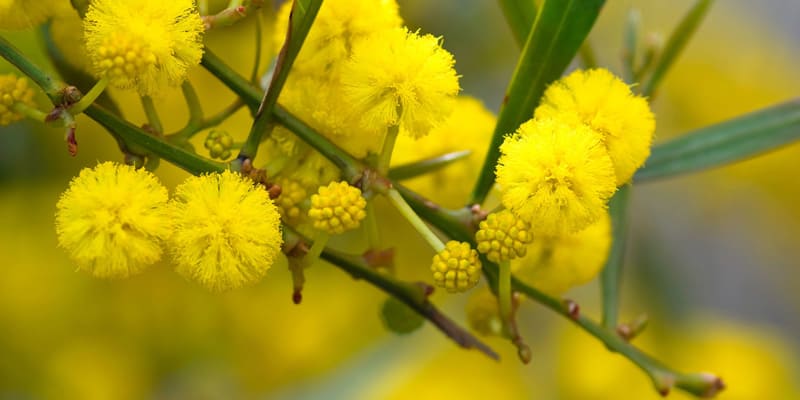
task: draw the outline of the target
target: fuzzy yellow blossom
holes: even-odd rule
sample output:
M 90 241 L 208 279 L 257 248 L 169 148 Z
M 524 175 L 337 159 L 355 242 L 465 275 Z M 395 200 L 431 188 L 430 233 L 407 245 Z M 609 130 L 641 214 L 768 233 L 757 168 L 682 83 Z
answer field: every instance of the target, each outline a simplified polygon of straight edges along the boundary
M 13 74 L 0 75 L 0 126 L 4 126 L 10 124 L 23 118 L 22 114 L 15 110 L 15 105 L 19 103 L 24 105 L 33 106 L 33 99 L 34 93 L 33 89 L 29 87 L 26 79 L 17 76 Z
M 170 234 L 171 228 L 167 210 L 168 192 L 154 175 L 144 170 L 105 161 L 92 169 L 86 168 L 72 181 L 57 203 L 56 228 L 59 243 L 76 263 L 79 270 L 86 271 L 99 278 L 125 278 L 140 272 L 160 259 L 162 253 L 161 242 Z
M 114 86 L 121 88 L 136 88 L 141 95 L 153 94 L 164 84 L 178 86 L 186 79 L 188 68 L 199 64 L 203 52 L 202 35 L 204 28 L 199 14 L 192 0 L 132 0 L 126 1 L 104 0 L 93 0 L 84 19 L 84 34 L 88 53 L 95 73 L 101 77 L 107 77 Z
M 636 171 L 648 158 L 655 128 L 655 119 L 645 98 L 633 94 L 626 84 L 606 69 L 577 70 L 549 86 L 543 96 L 541 104 L 535 111 L 535 118 L 552 118 L 567 121 L 573 124 L 585 124 L 601 135 L 615 168 L 618 186 L 628 182 Z
M 581 231 L 573 234 L 555 237 L 537 236 L 528 249 L 526 256 L 511 261 L 512 270 L 516 277 L 540 290 L 553 295 L 561 295 L 569 289 L 589 282 L 602 270 L 609 253 L 611 242 L 611 224 L 609 215 L 605 212 L 598 221 Z
M 403 184 L 443 206 L 453 208 L 462 207 L 467 203 L 472 185 L 454 184 L 458 182 L 475 182 L 479 173 L 490 141 L 496 118 L 478 99 L 463 95 L 457 97 L 452 114 L 442 125 L 432 130 L 430 134 L 417 140 L 407 135 L 398 136 L 391 162 L 394 166 L 428 159 L 459 151 L 471 151 L 469 155 L 464 158 L 430 173 L 404 181 Z
M 364 128 L 377 134 L 384 133 L 389 126 L 398 125 L 414 138 L 424 136 L 447 119 L 452 111 L 456 96 L 460 89 L 452 55 L 441 47 L 440 40 L 430 35 L 422 35 L 399 28 L 374 34 L 353 43 L 351 58 L 342 66 L 343 100 L 352 107 L 350 115 L 357 116 Z
M 398 6 L 396 0 L 325 0 L 321 6 L 300 52 L 293 66 L 292 74 L 302 74 L 326 80 L 341 61 L 347 58 L 353 42 L 373 33 L 400 27 L 403 23 L 398 13 Z M 294 2 L 286 1 L 277 13 L 276 22 L 272 35 L 273 49 L 279 50 L 285 41 L 290 13 Z
M 485 220 L 480 222 L 478 230 L 475 235 L 478 251 L 486 255 L 489 260 L 497 263 L 511 260 L 515 258 L 524 256 L 528 245 L 534 237 L 530 232 L 530 225 L 523 220 L 518 218 L 509 210 L 501 210 L 503 211 L 489 214 Z
M 435 284 L 451 293 L 458 292 L 462 292 L 472 288 L 478 283 L 481 273 L 481 263 L 477 253 L 467 242 L 449 241 L 441 251 L 434 255 L 431 267 Z
M 616 189 L 613 165 L 598 136 L 585 126 L 571 126 L 556 120 L 540 120 L 534 119 L 523 124 L 514 135 L 508 136 L 501 147 L 501 154 L 496 171 L 497 182 L 502 192 L 501 203 L 516 215 L 530 224 L 533 234 L 555 236 L 577 232 L 599 219 L 605 212 L 608 200 Z
M 230 290 L 258 282 L 272 265 L 282 245 L 279 214 L 265 189 L 237 173 L 226 171 L 189 178 L 176 188 L 175 198 L 172 203 L 172 218 L 175 224 L 175 231 L 169 240 L 177 272 L 214 292 Z
M 315 228 L 329 234 L 340 234 L 345 231 L 357 228 L 366 215 L 365 209 L 366 201 L 361 194 L 361 190 L 348 184 L 342 180 L 341 182 L 332 182 L 328 185 L 320 187 L 317 193 L 311 196 L 311 207 L 308 213 L 313 222 Z
M 67 11 L 70 7 L 69 2 L 61 0 L 0 0 L 0 29 L 5 30 L 17 30 L 29 28 L 40 24 L 50 17 Z

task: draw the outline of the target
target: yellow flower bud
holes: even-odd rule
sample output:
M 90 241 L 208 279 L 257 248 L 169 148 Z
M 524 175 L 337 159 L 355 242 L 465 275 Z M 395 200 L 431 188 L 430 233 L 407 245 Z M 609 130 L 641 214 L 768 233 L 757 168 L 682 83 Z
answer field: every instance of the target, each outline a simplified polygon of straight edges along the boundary
M 299 206 L 301 202 L 307 198 L 307 193 L 304 187 L 295 180 L 284 177 L 276 179 L 276 184 L 280 186 L 281 190 L 281 193 L 275 201 L 279 211 L 285 222 L 295 220 L 301 216 L 301 210 Z
M 476 234 L 477 247 L 478 251 L 486 255 L 489 260 L 497 263 L 510 260 L 519 257 L 523 257 L 526 253 L 527 246 L 531 241 L 533 237 L 531 233 L 529 224 L 513 215 L 509 210 L 504 210 L 497 213 L 491 213 L 485 220 L 480 223 L 478 232 Z
M 23 115 L 14 110 L 14 104 L 21 103 L 28 105 L 33 105 L 33 101 L 34 91 L 28 87 L 27 80 L 12 74 L 0 75 L 0 126 L 8 125 L 23 118 Z
M 308 213 L 316 229 L 332 234 L 339 234 L 345 231 L 357 228 L 366 215 L 365 209 L 366 201 L 361 195 L 361 190 L 342 181 L 340 182 L 332 182 L 328 185 L 320 187 L 317 193 L 311 196 L 311 207 Z
M 442 250 L 437 253 L 433 258 L 431 269 L 435 284 L 451 293 L 465 291 L 475 286 L 479 281 L 481 274 L 481 263 L 478 257 L 478 253 L 465 242 L 449 241 Z

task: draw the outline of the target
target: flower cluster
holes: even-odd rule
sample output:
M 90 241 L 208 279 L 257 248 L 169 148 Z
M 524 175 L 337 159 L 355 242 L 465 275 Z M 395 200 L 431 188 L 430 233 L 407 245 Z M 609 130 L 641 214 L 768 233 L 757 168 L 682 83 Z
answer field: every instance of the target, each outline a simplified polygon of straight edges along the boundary
M 225 291 L 258 282 L 274 262 L 282 243 L 278 212 L 265 189 L 240 175 L 229 171 L 190 178 L 178 187 L 173 201 L 168 202 L 168 192 L 151 173 L 125 165 L 107 162 L 83 171 L 71 183 L 57 204 L 56 225 L 60 245 L 65 248 L 81 270 L 85 270 L 100 278 L 124 278 L 141 272 L 161 258 L 163 247 L 170 248 L 178 273 L 213 291 Z
M 610 230 L 608 226 L 607 203 L 619 185 L 626 184 L 648 156 L 655 126 L 653 115 L 645 99 L 636 95 L 619 79 L 603 68 L 585 71 L 579 70 L 549 85 L 532 119 L 521 125 L 515 133 L 508 135 L 502 145 L 496 173 L 502 204 L 513 216 L 528 224 L 535 240 L 527 248 L 527 255 L 512 262 L 513 269 L 533 285 L 548 292 L 560 293 L 573 286 L 584 283 L 596 275 L 604 263 L 610 241 Z M 494 261 L 501 262 L 502 246 L 488 243 L 488 231 L 483 226 L 477 237 L 479 249 Z
M 478 253 L 470 247 L 469 243 L 454 241 L 449 241 L 442 250 L 435 255 L 431 266 L 434 281 L 437 286 L 444 288 L 449 292 L 462 292 L 472 288 L 477 284 L 480 278 L 481 270 L 481 263 L 478 257 Z

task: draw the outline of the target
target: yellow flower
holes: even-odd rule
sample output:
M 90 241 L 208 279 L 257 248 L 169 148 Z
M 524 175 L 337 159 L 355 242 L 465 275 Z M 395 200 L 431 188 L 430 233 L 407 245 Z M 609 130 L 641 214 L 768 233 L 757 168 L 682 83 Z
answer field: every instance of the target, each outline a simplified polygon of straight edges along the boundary
M 160 259 L 162 252 L 161 243 L 171 232 L 167 209 L 168 192 L 150 172 L 128 166 L 107 162 L 98 165 L 92 169 L 84 169 L 70 184 L 57 203 L 56 228 L 59 243 L 77 264 L 79 270 L 84 270 L 100 278 L 125 278 L 140 272 Z
M 23 115 L 14 109 L 15 104 L 20 103 L 30 106 L 34 106 L 33 99 L 34 93 L 33 89 L 29 88 L 25 78 L 18 77 L 13 74 L 7 74 L 5 75 L 0 75 L 0 126 L 4 126 L 10 124 L 23 118 Z
M 260 281 L 272 265 L 282 245 L 279 214 L 264 188 L 234 172 L 226 172 L 191 177 L 177 187 L 172 209 L 175 231 L 169 240 L 178 273 L 215 292 L 237 288 Z
M 458 151 L 472 151 L 467 157 L 430 173 L 403 182 L 403 184 L 445 207 L 457 208 L 465 205 L 471 190 L 471 185 L 459 183 L 476 181 L 491 138 L 495 123 L 495 116 L 477 99 L 463 95 L 457 97 L 452 114 L 442 125 L 432 130 L 429 135 L 416 139 L 406 135 L 398 136 L 391 163 L 397 165 L 419 161 Z
M 336 68 L 340 61 L 347 58 L 353 42 L 372 33 L 400 27 L 403 21 L 398 14 L 398 7 L 395 0 L 325 0 L 318 12 L 313 25 L 293 66 L 292 74 L 300 74 L 328 80 L 332 70 Z M 293 2 L 287 0 L 278 12 L 272 36 L 273 48 L 279 50 L 285 42 L 289 17 Z
M 479 229 L 475 235 L 477 244 L 478 251 L 486 255 L 488 260 L 498 263 L 526 255 L 527 246 L 534 237 L 530 234 L 530 228 L 529 224 L 513 215 L 512 211 L 506 210 L 489 214 L 485 220 L 480 222 Z
M 361 194 L 361 190 L 348 184 L 347 182 L 333 182 L 326 186 L 320 187 L 317 193 L 311 196 L 311 207 L 308 213 L 309 217 L 314 221 L 314 227 L 329 234 L 340 234 L 345 231 L 357 228 L 366 215 L 365 211 L 366 201 Z
M 421 36 L 403 28 L 376 33 L 354 43 L 351 57 L 342 67 L 343 98 L 345 103 L 352 107 L 350 115 L 357 116 L 366 130 L 379 134 L 384 133 L 389 126 L 398 125 L 414 138 L 424 136 L 449 117 L 459 90 L 458 76 L 453 68 L 453 56 L 440 46 L 440 40 L 430 35 Z
M 618 186 L 628 182 L 636 171 L 648 158 L 655 127 L 655 119 L 645 98 L 634 95 L 626 84 L 606 69 L 592 69 L 586 71 L 578 70 L 551 85 L 545 92 L 540 106 L 536 109 L 535 117 L 559 119 L 574 124 L 586 124 L 601 136 L 614 165 Z
M 580 232 L 568 235 L 555 237 L 537 236 L 528 249 L 526 256 L 511 261 L 512 270 L 518 278 L 540 290 L 553 295 L 561 295 L 569 289 L 589 282 L 602 270 L 609 253 L 611 242 L 611 224 L 609 215 L 605 212 L 598 221 Z
M 580 125 L 574 127 L 555 120 L 538 120 L 534 119 L 523 124 L 514 135 L 508 136 L 501 147 L 501 154 L 496 171 L 497 182 L 502 192 L 501 203 L 516 215 L 530 224 L 534 235 L 554 236 L 576 232 L 586 227 L 604 215 L 608 200 L 616 189 L 613 165 L 598 136 L 588 128 Z
M 477 253 L 467 242 L 449 241 L 441 251 L 434 255 L 431 267 L 435 284 L 451 293 L 458 292 L 463 292 L 473 287 L 478 283 L 481 273 L 481 263 Z
M 71 8 L 68 2 L 61 0 L 0 0 L 0 29 L 5 30 L 19 30 L 29 28 L 41 24 L 49 17 L 67 12 Z
M 204 27 L 199 14 L 192 0 L 132 0 L 126 1 L 104 0 L 93 0 L 84 20 L 86 46 L 94 70 L 100 77 L 108 77 L 112 84 L 120 88 L 136 88 L 141 95 L 151 95 L 165 83 L 174 86 L 180 85 L 186 78 L 188 69 L 199 64 L 203 52 L 202 35 Z

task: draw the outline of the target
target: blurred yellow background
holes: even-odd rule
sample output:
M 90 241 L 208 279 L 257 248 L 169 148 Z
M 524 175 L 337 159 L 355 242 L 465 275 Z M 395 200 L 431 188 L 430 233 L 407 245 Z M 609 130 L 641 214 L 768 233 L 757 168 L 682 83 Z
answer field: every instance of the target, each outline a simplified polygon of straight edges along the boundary
M 108 135 L 84 116 L 79 119 L 79 155 L 73 159 L 66 153 L 61 130 L 23 123 L 0 129 L 0 253 L 5 256 L 0 273 L 0 399 L 277 399 L 300 398 L 341 399 L 472 398 L 657 399 L 646 377 L 622 357 L 608 353 L 603 346 L 567 322 L 532 303 L 522 305 L 522 331 L 534 351 L 531 366 L 520 365 L 507 341 L 486 339 L 503 356 L 500 364 L 457 348 L 430 326 L 402 338 L 385 332 L 377 315 L 385 295 L 325 264 L 309 269 L 303 304 L 296 306 L 291 303 L 291 280 L 284 264 L 274 266 L 262 284 L 227 294 L 211 294 L 173 274 L 166 262 L 130 280 L 106 282 L 76 272 L 56 243 L 52 217 L 59 194 L 82 167 L 122 158 Z M 728 387 L 720 399 L 800 399 L 798 351 L 800 344 L 800 183 L 800 147 L 795 145 L 770 155 L 725 168 L 636 187 L 623 304 L 626 318 L 649 313 L 651 327 L 635 342 L 670 364 L 686 371 L 709 371 L 722 375 Z M 717 1 L 698 34 L 665 81 L 655 106 L 658 141 L 795 97 L 800 93 L 800 3 L 792 0 L 744 1 Z M 444 36 L 444 47 L 454 53 L 465 93 L 480 98 L 496 112 L 518 51 L 495 3 L 483 0 L 400 1 L 400 10 L 410 28 Z M 623 22 L 629 6 L 641 8 L 645 31 L 668 33 L 692 1 L 666 2 L 638 1 L 609 2 L 591 36 L 601 64 L 619 72 Z M 382 231 L 398 248 L 398 274 L 405 279 L 424 279 L 431 253 L 387 207 Z M 252 61 L 252 20 L 211 34 L 207 45 L 243 74 L 249 74 Z M 226 106 L 235 97 L 198 67 L 191 75 L 209 113 Z M 187 115 L 179 91 L 168 91 L 158 102 L 167 132 L 181 128 Z M 47 64 L 34 31 L 4 35 L 41 63 Z M 589 314 L 598 315 L 598 291 L 595 282 L 570 293 Z M 129 94 L 113 92 L 130 121 L 145 121 L 137 99 Z M 461 323 L 465 297 L 436 294 L 435 301 Z M 245 138 L 249 125 L 246 110 L 224 125 L 236 138 Z M 157 174 L 171 189 L 187 175 L 164 162 Z M 64 43 L 78 42 L 80 33 L 65 28 Z M 198 135 L 195 147 L 202 150 L 202 135 Z M 670 398 L 688 398 L 676 392 Z

